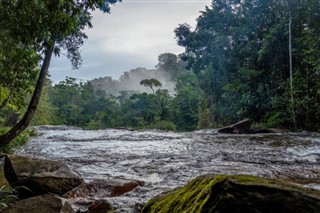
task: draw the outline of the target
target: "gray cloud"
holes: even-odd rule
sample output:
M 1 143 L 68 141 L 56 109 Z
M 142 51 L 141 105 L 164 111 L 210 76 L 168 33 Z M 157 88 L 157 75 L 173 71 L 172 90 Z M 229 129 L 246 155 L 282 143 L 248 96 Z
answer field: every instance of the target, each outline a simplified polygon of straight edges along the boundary
M 121 76 L 123 72 L 138 67 L 152 68 L 156 65 L 158 55 L 165 52 L 171 52 L 177 54 L 183 52 L 183 48 L 177 46 L 174 36 L 174 30 L 179 24 L 186 23 L 194 26 L 199 15 L 199 11 L 204 10 L 206 6 L 210 5 L 211 0 L 194 1 L 188 0 L 181 1 L 177 0 L 168 1 L 164 0 L 124 0 L 112 7 L 111 14 L 107 14 L 97 11 L 93 12 L 93 28 L 86 30 L 89 38 L 85 43 L 81 50 L 83 62 L 82 67 L 78 70 L 72 70 L 70 63 L 65 57 L 54 58 L 50 70 L 51 78 L 56 84 L 67 76 L 71 76 L 84 80 L 88 80 L 99 77 L 110 76 L 117 79 Z

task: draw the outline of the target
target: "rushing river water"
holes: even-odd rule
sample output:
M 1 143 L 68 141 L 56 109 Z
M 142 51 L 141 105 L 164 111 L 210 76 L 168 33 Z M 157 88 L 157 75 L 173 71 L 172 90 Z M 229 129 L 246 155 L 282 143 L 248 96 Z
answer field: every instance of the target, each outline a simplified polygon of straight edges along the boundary
M 155 131 L 136 131 L 109 129 L 96 131 L 75 129 L 68 127 L 38 127 L 39 136 L 34 138 L 26 145 L 16 152 L 16 154 L 49 159 L 59 160 L 67 164 L 80 173 L 86 181 L 101 179 L 120 179 L 145 181 L 145 186 L 141 186 L 123 196 L 110 198 L 105 198 L 117 208 L 116 212 L 130 212 L 137 203 L 144 203 L 157 194 L 185 184 L 195 177 L 204 174 L 248 174 L 271 178 L 279 178 L 320 190 L 320 134 L 316 133 L 257 134 L 251 135 L 236 135 L 218 134 L 211 130 L 188 133 L 179 133 Z

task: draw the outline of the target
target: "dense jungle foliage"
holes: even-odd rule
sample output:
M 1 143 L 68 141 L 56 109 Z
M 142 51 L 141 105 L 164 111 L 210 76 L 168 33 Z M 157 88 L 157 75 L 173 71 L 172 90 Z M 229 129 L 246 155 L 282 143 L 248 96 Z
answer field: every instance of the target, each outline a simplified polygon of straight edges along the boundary
M 200 87 L 204 94 L 199 104 L 198 119 L 199 127 L 204 128 L 210 126 L 220 126 L 246 117 L 269 126 L 280 126 L 288 128 L 293 128 L 313 130 L 319 130 L 320 112 L 320 21 L 320 0 L 255 0 L 251 1 L 221 0 L 214 0 L 211 8 L 207 8 L 197 20 L 197 26 L 194 31 L 186 24 L 180 25 L 175 31 L 179 45 L 185 47 L 184 59 L 188 62 L 188 67 L 195 72 L 199 80 Z
M 7 127 L 11 122 L 13 126 L 0 135 L 0 147 L 8 145 L 29 126 L 37 110 L 48 73 L 52 56 L 60 56 L 61 52 L 71 61 L 73 68 L 78 68 L 82 61 L 79 49 L 83 44 L 87 36 L 84 30 L 92 27 L 91 19 L 93 10 L 100 10 L 104 12 L 110 12 L 110 5 L 122 1 L 120 0 L 84 0 L 80 1 L 68 0 L 51 1 L 45 0 L 1 0 L 0 5 L 0 110 L 6 117 L 4 123 Z M 23 105 L 22 101 L 32 86 L 33 90 L 27 106 L 20 119 L 14 112 L 12 118 L 10 113 L 3 112 L 17 105 L 18 110 Z
M 49 82 L 46 86 L 46 89 L 38 111 L 33 122 L 34 125 L 45 124 L 63 124 L 79 126 L 90 128 L 118 128 L 122 127 L 145 128 L 152 128 L 168 130 L 195 130 L 197 123 L 197 114 L 198 102 L 201 92 L 198 85 L 197 77 L 193 72 L 185 70 L 177 56 L 169 53 L 166 53 L 161 56 L 168 56 L 164 64 L 166 68 L 157 65 L 157 69 L 153 71 L 156 76 L 169 76 L 176 81 L 176 94 L 174 95 L 158 80 L 154 78 L 144 79 L 141 76 L 145 76 L 146 69 L 141 68 L 132 70 L 124 75 L 117 81 L 115 80 L 111 81 L 106 78 L 96 79 L 84 83 L 72 77 L 68 77 L 63 81 L 53 86 Z M 138 90 L 123 90 L 119 92 L 117 96 L 114 96 L 114 87 L 109 90 L 104 85 L 106 79 L 114 85 L 126 85 L 135 83 L 137 88 L 142 85 L 147 92 L 142 92 Z M 136 76 L 140 76 L 142 80 L 137 81 Z
M 206 7 L 197 20 L 197 25 L 194 30 L 187 24 L 182 24 L 175 29 L 177 44 L 185 48 L 185 52 L 178 56 L 168 53 L 159 56 L 159 63 L 153 72 L 166 72 L 175 83 L 175 92 L 160 87 L 164 82 L 156 78 L 161 84 L 152 88 L 145 86 L 147 92 L 141 92 L 125 89 L 121 91 L 111 92 L 101 86 L 97 80 L 81 82 L 74 78 L 68 78 L 54 86 L 48 79 L 39 108 L 33 121 L 33 125 L 46 124 L 63 124 L 91 128 L 126 127 L 139 128 L 154 128 L 190 131 L 195 129 L 220 127 L 248 117 L 258 125 L 269 127 L 280 127 L 301 130 L 320 131 L 320 0 L 242 0 L 213 0 L 211 7 Z M 0 122 L 2 126 L 13 125 L 25 108 L 27 99 L 24 92 L 32 90 L 32 85 L 36 69 L 31 69 L 38 57 L 32 50 L 18 49 L 6 54 L 19 59 L 26 56 L 29 60 L 19 60 L 15 66 L 30 66 L 29 70 L 9 76 L 0 74 Z M 7 44 L 1 43 L 0 48 L 5 49 Z M 1 59 L 0 66 L 6 61 Z M 19 88 L 13 92 L 12 87 Z M 109 82 L 115 83 L 109 78 Z M 139 81 L 137 87 L 141 86 Z

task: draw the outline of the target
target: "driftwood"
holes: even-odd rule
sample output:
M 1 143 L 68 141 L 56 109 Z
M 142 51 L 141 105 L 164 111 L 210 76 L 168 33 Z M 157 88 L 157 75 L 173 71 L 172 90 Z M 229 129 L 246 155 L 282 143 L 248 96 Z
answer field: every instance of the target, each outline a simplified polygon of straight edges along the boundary
M 250 133 L 251 127 L 251 121 L 248 119 L 244 119 L 246 120 L 239 121 L 239 122 L 229 126 L 225 127 L 222 128 L 218 130 L 218 133 L 226 133 L 235 134 Z
M 228 126 L 218 129 L 217 133 L 236 134 L 250 134 L 269 133 L 285 133 L 290 131 L 288 129 L 272 128 L 261 128 L 251 129 L 251 122 L 249 119 L 245 119 L 243 120 L 238 122 L 229 126 Z

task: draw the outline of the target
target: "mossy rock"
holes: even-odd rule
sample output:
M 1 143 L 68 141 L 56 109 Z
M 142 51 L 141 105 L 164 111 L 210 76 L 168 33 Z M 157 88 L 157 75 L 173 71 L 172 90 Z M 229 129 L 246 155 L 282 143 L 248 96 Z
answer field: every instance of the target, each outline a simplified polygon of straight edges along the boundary
M 300 213 L 307 212 L 305 213 L 319 212 L 320 208 L 320 191 L 305 188 L 295 185 L 285 183 L 279 180 L 271 180 L 253 176 L 237 175 L 204 175 L 196 178 L 184 186 L 170 192 L 157 196 L 149 201 L 143 208 L 142 213 L 179 213 L 177 212 L 191 213 L 195 212 L 200 213 L 208 213 L 212 212 L 216 213 L 241 212 L 251 213 L 250 212 L 268 213 L 283 212 Z

